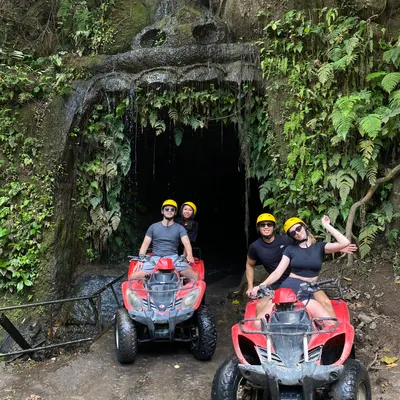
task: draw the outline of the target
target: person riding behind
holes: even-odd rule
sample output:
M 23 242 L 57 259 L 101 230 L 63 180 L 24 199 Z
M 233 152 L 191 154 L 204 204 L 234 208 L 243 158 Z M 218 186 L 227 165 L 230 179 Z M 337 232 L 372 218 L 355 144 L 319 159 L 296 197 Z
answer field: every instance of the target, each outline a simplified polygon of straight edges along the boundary
M 194 220 L 194 218 L 197 212 L 197 206 L 192 202 L 186 202 L 181 205 L 180 212 L 179 211 L 180 216 L 176 218 L 176 222 L 180 224 L 186 229 L 189 239 L 192 243 L 196 242 L 198 233 L 198 222 Z
M 178 247 L 181 241 L 185 250 L 187 262 L 191 264 L 194 263 L 191 244 L 186 231 L 181 225 L 174 222 L 174 218 L 177 213 L 177 204 L 173 199 L 169 199 L 163 202 L 161 209 L 161 213 L 163 217 L 162 221 L 152 224 L 148 229 L 139 251 L 139 261 L 137 265 L 137 270 L 132 276 L 132 278 L 143 278 L 149 275 L 154 268 L 157 261 L 162 257 L 171 258 L 177 270 L 181 276 L 188 278 L 197 279 L 197 273 L 185 262 L 178 262 L 179 257 L 178 252 Z M 146 260 L 146 253 L 151 243 L 152 245 L 152 259 L 154 263 Z
M 254 273 L 256 264 L 261 263 L 270 275 L 276 268 L 281 260 L 283 252 L 288 245 L 292 244 L 292 240 L 286 235 L 280 235 L 275 233 L 276 225 L 276 219 L 272 214 L 264 213 L 259 215 L 256 221 L 256 229 L 260 236 L 257 240 L 250 244 L 248 251 L 246 262 L 246 275 L 248 287 L 246 293 L 249 297 L 253 289 L 254 283 Z M 266 308 L 269 312 L 272 305 L 271 299 L 266 296 L 257 303 L 257 314 Z M 290 268 L 288 268 L 278 280 L 271 287 L 276 290 L 284 280 L 289 276 Z
M 342 234 L 330 224 L 330 220 L 328 216 L 324 216 L 321 221 L 324 228 L 336 239 L 336 243 L 317 242 L 309 231 L 307 226 L 300 218 L 296 217 L 289 218 L 284 225 L 284 230 L 286 234 L 296 242 L 288 246 L 284 251 L 280 263 L 267 279 L 258 286 L 254 287 L 251 293 L 255 297 L 261 285 L 262 285 L 269 286 L 278 281 L 290 265 L 291 270 L 290 274 L 282 283 L 280 287 L 292 289 L 296 294 L 299 292 L 301 283 L 308 282 L 317 281 L 319 273 L 321 269 L 324 255 L 340 251 L 344 249 L 350 245 L 350 241 Z M 308 302 L 309 297 L 309 293 L 300 293 L 299 299 L 307 304 L 307 308 L 313 317 L 332 317 L 326 308 L 316 300 L 313 294 Z M 257 314 L 257 318 L 262 318 L 268 310 L 264 309 Z

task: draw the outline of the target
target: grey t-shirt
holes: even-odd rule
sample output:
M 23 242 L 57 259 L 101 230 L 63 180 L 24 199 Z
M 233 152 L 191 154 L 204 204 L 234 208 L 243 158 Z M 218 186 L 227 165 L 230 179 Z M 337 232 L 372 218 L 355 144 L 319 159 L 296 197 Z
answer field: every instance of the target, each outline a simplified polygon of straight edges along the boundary
M 164 226 L 161 221 L 151 225 L 146 232 L 146 236 L 152 238 L 152 255 L 162 257 L 169 255 L 178 254 L 178 247 L 182 237 L 187 236 L 187 232 L 183 226 L 177 223 L 172 223 L 174 224 L 168 226 Z

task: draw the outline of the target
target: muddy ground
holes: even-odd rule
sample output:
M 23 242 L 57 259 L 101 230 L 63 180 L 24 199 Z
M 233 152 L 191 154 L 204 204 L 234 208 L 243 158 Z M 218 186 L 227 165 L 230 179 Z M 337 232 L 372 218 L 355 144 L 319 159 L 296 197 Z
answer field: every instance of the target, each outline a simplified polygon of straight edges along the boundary
M 214 374 L 219 365 L 233 350 L 230 338 L 230 328 L 242 315 L 243 307 L 234 303 L 227 295 L 240 284 L 240 276 L 228 276 L 208 286 L 207 300 L 213 310 L 219 333 L 217 351 L 210 362 L 201 362 L 194 359 L 185 346 L 164 344 L 141 346 L 136 362 L 131 365 L 122 365 L 117 362 L 114 350 L 113 330 L 109 330 L 96 342 L 85 348 L 71 352 L 63 351 L 55 357 L 40 362 L 21 360 L 11 363 L 0 362 L 0 400 L 53 400 L 57 399 L 86 400 L 123 400 L 155 399 L 174 400 L 178 398 L 185 400 L 203 400 L 210 398 L 211 385 Z M 356 347 L 358 356 L 368 368 L 370 373 L 374 400 L 397 400 L 400 396 L 400 368 L 392 357 L 400 357 L 400 334 L 399 317 L 400 285 L 393 269 L 393 255 L 384 255 L 374 262 L 357 262 L 353 268 L 346 268 L 344 258 L 324 265 L 324 277 L 340 275 L 347 288 L 347 297 L 356 329 Z M 388 364 L 382 361 L 386 355 Z

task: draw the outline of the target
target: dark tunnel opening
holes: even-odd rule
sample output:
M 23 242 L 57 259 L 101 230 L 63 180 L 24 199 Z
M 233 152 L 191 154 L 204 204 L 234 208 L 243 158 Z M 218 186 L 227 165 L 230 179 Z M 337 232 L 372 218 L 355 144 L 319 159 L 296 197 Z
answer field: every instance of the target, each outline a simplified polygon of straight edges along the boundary
M 168 129 L 163 133 L 156 136 L 154 131 L 146 130 L 136 133 L 132 139 L 132 163 L 130 179 L 135 187 L 135 201 L 144 211 L 138 219 L 138 231 L 142 235 L 137 246 L 139 246 L 148 226 L 161 219 L 160 207 L 163 201 L 169 198 L 176 200 L 179 206 L 186 201 L 194 202 L 198 209 L 196 219 L 199 224 L 199 233 L 196 245 L 201 249 L 201 256 L 205 263 L 208 277 L 230 274 L 240 274 L 244 272 L 248 244 L 245 233 L 245 170 L 240 158 L 238 134 L 233 125 L 227 126 L 213 124 L 202 130 L 193 131 L 187 127 L 184 131 L 182 141 L 178 147 L 173 129 Z M 249 200 L 249 243 L 256 238 L 255 219 L 262 210 L 256 183 L 253 179 L 250 183 Z

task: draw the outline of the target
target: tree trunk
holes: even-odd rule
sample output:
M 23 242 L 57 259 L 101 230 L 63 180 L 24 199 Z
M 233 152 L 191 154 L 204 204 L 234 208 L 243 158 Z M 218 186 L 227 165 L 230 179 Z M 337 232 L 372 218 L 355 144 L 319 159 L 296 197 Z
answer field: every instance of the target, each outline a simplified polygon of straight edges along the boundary
M 393 179 L 400 171 L 400 164 L 399 164 L 390 170 L 388 172 L 385 176 L 378 179 L 373 187 L 372 185 L 365 196 L 351 206 L 348 217 L 346 225 L 346 236 L 351 242 L 353 235 L 352 230 L 356 212 L 359 207 L 363 204 L 366 204 L 371 198 L 380 185 Z M 348 260 L 348 265 L 352 265 L 353 261 L 353 255 L 349 253 Z

